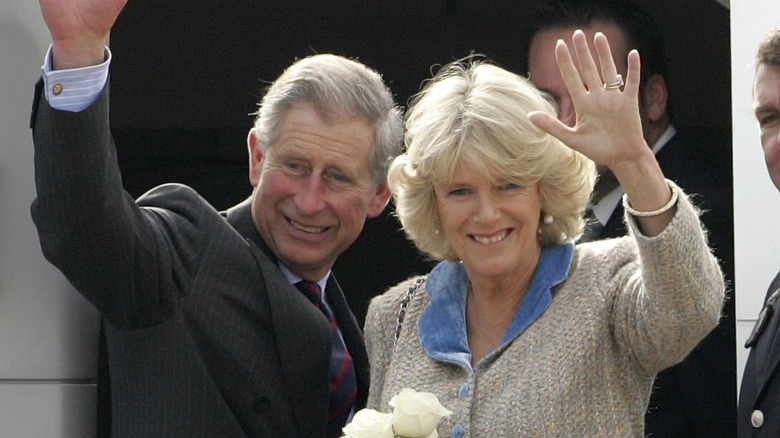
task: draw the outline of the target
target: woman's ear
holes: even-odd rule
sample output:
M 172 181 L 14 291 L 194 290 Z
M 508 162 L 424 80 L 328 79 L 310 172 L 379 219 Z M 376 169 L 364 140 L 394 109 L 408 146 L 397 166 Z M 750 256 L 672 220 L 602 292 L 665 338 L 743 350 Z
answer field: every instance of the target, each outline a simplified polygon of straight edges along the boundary
M 258 144 L 258 140 L 255 128 L 252 128 L 249 132 L 247 139 L 247 143 L 249 156 L 249 179 L 252 186 L 255 187 L 259 182 L 263 157 L 263 152 Z

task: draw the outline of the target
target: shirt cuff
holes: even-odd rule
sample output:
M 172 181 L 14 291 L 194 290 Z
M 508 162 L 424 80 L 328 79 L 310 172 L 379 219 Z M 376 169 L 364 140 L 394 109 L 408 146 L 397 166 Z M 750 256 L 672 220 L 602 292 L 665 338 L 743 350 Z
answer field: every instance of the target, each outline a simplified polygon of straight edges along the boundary
M 60 110 L 74 112 L 82 111 L 95 101 L 107 83 L 109 67 L 112 55 L 107 46 L 105 50 L 105 61 L 97 65 L 73 69 L 57 70 L 52 70 L 51 56 L 52 50 L 50 46 L 47 52 L 42 69 L 45 96 L 51 107 Z

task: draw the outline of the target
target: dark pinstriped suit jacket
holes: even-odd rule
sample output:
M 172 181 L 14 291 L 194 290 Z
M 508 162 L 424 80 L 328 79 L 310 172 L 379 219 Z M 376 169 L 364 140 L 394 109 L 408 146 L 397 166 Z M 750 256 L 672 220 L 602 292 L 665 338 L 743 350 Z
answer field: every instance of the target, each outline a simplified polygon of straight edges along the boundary
M 31 122 L 34 136 L 37 197 L 31 208 L 44 254 L 105 317 L 112 386 L 112 437 L 310 437 L 325 436 L 329 394 L 330 328 L 325 316 L 287 281 L 252 223 L 248 200 L 220 214 L 190 188 L 180 185 L 165 185 L 152 190 L 135 202 L 123 189 L 108 123 L 108 89 L 86 110 L 76 114 L 53 110 L 37 91 Z M 359 383 L 358 409 L 364 406 L 368 383 L 368 365 L 362 334 L 335 279 L 331 275 L 326 292 L 354 360 Z

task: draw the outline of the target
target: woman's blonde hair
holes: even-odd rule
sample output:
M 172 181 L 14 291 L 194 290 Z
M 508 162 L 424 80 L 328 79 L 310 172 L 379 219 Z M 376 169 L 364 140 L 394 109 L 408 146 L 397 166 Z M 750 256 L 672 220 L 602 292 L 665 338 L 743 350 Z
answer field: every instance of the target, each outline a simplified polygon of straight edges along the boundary
M 457 165 L 461 163 L 494 180 L 500 179 L 524 185 L 539 184 L 542 215 L 550 214 L 554 219 L 551 224 L 540 221 L 539 240 L 544 247 L 580 237 L 584 226 L 582 215 L 590 197 L 596 176 L 593 162 L 533 125 L 526 115 L 531 111 L 540 110 L 555 116 L 556 111 L 550 100 L 526 79 L 480 59 L 470 57 L 444 66 L 411 101 L 411 105 L 406 117 L 405 152 L 395 159 L 389 168 L 388 181 L 396 208 L 396 213 L 407 235 L 419 249 L 435 259 L 459 260 L 441 231 L 433 185 L 449 182 Z

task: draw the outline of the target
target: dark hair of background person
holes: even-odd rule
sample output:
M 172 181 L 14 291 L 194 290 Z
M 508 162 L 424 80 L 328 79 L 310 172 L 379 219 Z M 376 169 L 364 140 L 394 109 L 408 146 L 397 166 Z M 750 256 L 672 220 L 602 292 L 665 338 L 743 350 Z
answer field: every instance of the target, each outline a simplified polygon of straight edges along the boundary
M 613 23 L 624 31 L 628 50 L 637 49 L 641 56 L 640 100 L 644 98 L 641 91 L 653 73 L 668 78 L 666 65 L 664 37 L 658 22 L 653 15 L 641 7 L 632 7 L 616 0 L 609 0 L 594 2 L 579 0 L 542 0 L 533 5 L 534 15 L 527 28 L 527 34 L 531 36 L 542 30 L 558 27 L 580 27 L 583 23 L 604 22 Z M 530 37 L 525 40 L 523 52 L 528 54 L 531 41 Z M 614 54 L 623 58 L 627 56 L 628 52 Z M 667 103 L 667 113 L 671 115 L 670 103 Z M 528 71 L 526 64 L 524 70 Z
M 755 58 L 755 65 L 768 64 L 780 67 L 780 27 L 776 27 L 768 33 L 760 45 Z

